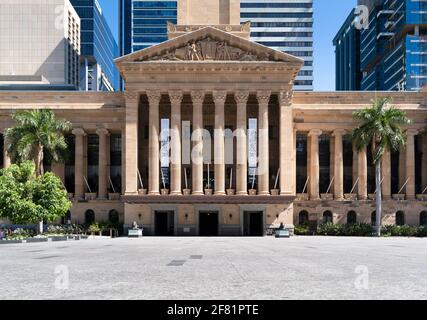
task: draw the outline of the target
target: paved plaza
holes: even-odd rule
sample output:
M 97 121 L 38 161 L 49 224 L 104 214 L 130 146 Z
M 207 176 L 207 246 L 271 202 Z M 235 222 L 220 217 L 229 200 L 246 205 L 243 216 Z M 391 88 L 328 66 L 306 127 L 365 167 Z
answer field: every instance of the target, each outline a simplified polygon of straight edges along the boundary
M 427 299 L 427 239 L 385 238 L 378 239 L 368 238 L 294 237 L 290 239 L 260 238 L 155 238 L 148 237 L 140 239 L 104 239 L 66 242 L 0 245 L 0 268 L 2 275 L 0 286 L 0 299 L 309 299 Z

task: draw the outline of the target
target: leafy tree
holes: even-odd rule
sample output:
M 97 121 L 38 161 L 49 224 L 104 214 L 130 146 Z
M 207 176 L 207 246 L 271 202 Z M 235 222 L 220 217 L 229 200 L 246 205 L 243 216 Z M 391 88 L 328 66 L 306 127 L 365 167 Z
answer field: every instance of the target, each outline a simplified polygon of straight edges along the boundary
M 35 164 L 35 172 L 38 177 L 44 174 L 43 163 L 44 155 L 45 151 L 49 153 L 53 161 L 58 162 L 61 160 L 63 152 L 67 148 L 64 133 L 70 130 L 71 126 L 70 122 L 56 119 L 54 114 L 51 110 L 43 109 L 36 109 L 38 110 L 20 111 L 15 112 L 11 117 L 18 123 L 15 127 L 7 129 L 5 135 L 5 139 L 8 143 L 7 150 L 13 163 L 20 163 L 27 160 L 32 160 Z
M 13 223 L 19 224 L 32 223 L 38 223 L 42 233 L 43 221 L 52 222 L 65 215 L 71 207 L 71 203 L 67 197 L 67 193 L 60 179 L 52 173 L 47 173 L 40 176 L 35 176 L 35 166 L 31 161 L 26 161 L 19 165 L 15 164 L 6 169 L 0 170 L 0 217 L 8 218 Z
M 373 162 L 375 166 L 376 196 L 376 223 L 375 227 L 377 236 L 381 236 L 382 195 L 381 192 L 381 160 L 386 150 L 392 151 L 396 151 L 407 142 L 405 140 L 405 135 L 400 125 L 405 125 L 411 122 L 406 116 L 405 112 L 392 106 L 389 106 L 390 98 L 380 98 L 373 101 L 371 106 L 353 113 L 354 118 L 360 122 L 359 127 L 355 128 L 352 133 L 353 140 L 358 150 L 371 145 L 373 158 Z

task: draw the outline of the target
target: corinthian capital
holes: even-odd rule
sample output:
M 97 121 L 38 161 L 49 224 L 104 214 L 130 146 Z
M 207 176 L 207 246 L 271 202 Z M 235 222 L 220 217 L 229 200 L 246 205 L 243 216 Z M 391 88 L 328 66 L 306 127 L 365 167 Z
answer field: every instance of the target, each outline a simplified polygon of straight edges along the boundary
M 138 100 L 140 94 L 138 93 L 140 92 L 134 91 L 125 91 L 124 95 L 125 95 L 126 100 Z
M 288 106 L 292 103 L 293 95 L 293 91 L 281 91 L 279 95 L 279 99 L 281 107 L 282 106 Z
M 154 104 L 158 104 L 160 103 L 161 95 L 160 91 L 156 90 L 147 90 L 146 93 L 148 100 L 150 105 Z
M 180 104 L 182 102 L 183 96 L 183 92 L 180 90 L 171 90 L 173 91 L 169 91 L 169 93 L 168 93 L 170 98 L 171 104 Z
M 195 91 L 191 91 L 191 96 L 193 103 L 203 103 L 205 96 L 205 92 L 201 90 L 193 90 Z
M 86 134 L 86 133 L 83 128 L 76 128 L 72 130 L 72 134 L 76 136 L 85 136 Z
M 234 96 L 237 104 L 246 104 L 248 100 L 249 96 L 249 91 L 239 90 L 241 91 L 236 91 Z
M 213 99 L 215 103 L 225 103 L 227 96 L 227 91 L 225 90 L 215 90 L 217 91 L 213 91 Z
M 271 92 L 270 90 L 259 90 L 261 91 L 257 91 L 257 99 L 259 104 L 268 104 L 270 100 Z

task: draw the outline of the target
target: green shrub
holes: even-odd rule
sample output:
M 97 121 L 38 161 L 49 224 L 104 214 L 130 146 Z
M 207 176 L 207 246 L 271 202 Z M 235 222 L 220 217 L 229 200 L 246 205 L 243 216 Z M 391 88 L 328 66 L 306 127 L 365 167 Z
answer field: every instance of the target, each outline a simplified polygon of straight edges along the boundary
M 48 226 L 47 233 L 49 235 L 73 235 L 80 234 L 83 232 L 83 228 L 80 226 L 75 224 L 71 224 L 69 225 L 52 225 Z
M 319 235 L 330 236 L 339 236 L 344 235 L 344 232 L 345 226 L 340 224 L 326 223 L 321 225 L 320 224 L 317 228 L 317 232 L 315 233 Z
M 348 236 L 357 237 L 367 237 L 372 236 L 372 227 L 370 224 L 360 223 L 354 223 L 356 224 L 345 225 L 344 235 Z
M 16 229 L 6 236 L 5 240 L 22 240 L 34 237 L 35 235 L 35 231 L 30 229 L 25 229 L 20 228 Z
M 88 227 L 87 231 L 91 233 L 97 233 L 101 231 L 101 228 L 98 223 L 93 223 Z
M 382 234 L 383 236 L 402 237 L 413 237 L 417 235 L 418 233 L 418 228 L 407 225 L 400 226 L 394 225 L 390 225 L 382 227 Z
M 421 226 L 417 228 L 417 236 L 420 237 L 427 237 L 427 227 L 425 226 Z
M 300 225 L 296 225 L 294 231 L 295 235 L 311 235 L 311 233 L 308 225 L 307 224 L 304 224 Z

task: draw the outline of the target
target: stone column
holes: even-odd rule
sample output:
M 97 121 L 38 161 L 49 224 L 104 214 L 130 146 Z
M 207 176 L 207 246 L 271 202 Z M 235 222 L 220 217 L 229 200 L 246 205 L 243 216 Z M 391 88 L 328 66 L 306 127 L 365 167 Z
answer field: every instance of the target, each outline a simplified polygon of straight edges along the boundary
M 227 91 L 213 91 L 213 98 L 215 105 L 215 117 L 214 140 L 214 165 L 215 189 L 214 191 L 215 195 L 225 195 L 225 138 L 224 134 L 225 124 L 225 118 L 224 109 L 225 103 L 227 96 Z
M 419 131 L 411 129 L 407 131 L 406 157 L 406 179 L 408 179 L 408 182 L 406 186 L 406 199 L 415 199 L 415 142 L 415 137 Z
M 383 179 L 381 191 L 382 189 L 382 199 L 387 200 L 391 199 L 391 155 L 389 150 L 385 150 L 385 151 L 382 157 L 381 163 L 381 167 L 382 181 Z
M 149 195 L 160 195 L 160 181 L 159 177 L 160 173 L 160 150 L 159 137 L 160 129 L 159 108 L 160 100 L 161 96 L 160 91 L 148 91 L 147 96 L 149 103 L 149 170 Z
M 344 178 L 343 157 L 343 135 L 345 134 L 345 130 L 336 129 L 333 133 L 333 137 L 335 138 L 334 147 L 334 200 L 344 200 L 344 187 L 343 183 Z
M 294 184 L 296 180 L 296 174 L 293 163 L 296 161 L 294 157 L 294 140 L 295 138 L 293 124 L 293 113 L 291 104 L 292 98 L 291 92 L 281 92 L 279 97 L 280 107 L 280 195 L 290 195 L 294 194 Z
M 318 129 L 314 129 L 309 132 L 308 136 L 310 137 L 310 165 L 309 163 L 310 169 L 309 168 L 310 175 L 310 200 L 320 200 L 319 189 L 319 137 L 322 133 L 322 131 Z
M 204 195 L 203 184 L 203 105 L 205 94 L 203 91 L 199 90 L 200 91 L 192 91 L 191 94 L 193 106 L 193 126 L 192 141 L 194 142 L 193 149 L 191 154 L 192 162 L 192 195 Z
M 138 172 L 137 174 L 138 167 L 138 132 L 139 98 L 139 93 L 127 91 L 125 94 L 126 100 L 126 106 L 125 110 L 126 114 L 125 132 L 124 136 L 122 137 L 123 141 L 122 145 L 124 146 L 125 156 L 124 154 L 125 161 L 122 165 L 125 169 L 125 195 L 138 195 Z
M 247 103 L 249 95 L 249 91 L 236 91 L 235 94 L 235 99 L 237 104 L 236 121 L 236 128 L 237 132 L 236 141 L 236 188 L 236 195 L 248 195 L 247 186 L 247 174 L 248 176 L 247 167 L 248 160 L 247 149 Z
M 80 128 L 72 130 L 73 135 L 75 135 L 75 193 L 74 197 L 77 199 L 84 199 L 85 191 L 85 184 L 83 176 L 84 176 L 84 138 L 86 134 L 84 130 Z
M 269 176 L 269 109 L 269 104 L 271 92 L 267 90 L 257 91 L 257 98 L 259 106 L 258 127 L 258 171 L 258 195 L 270 195 Z
M 6 140 L 4 133 L 3 136 L 3 168 L 8 168 L 11 164 L 11 160 L 9 156 L 7 151 L 8 147 L 7 138 Z
M 108 152 L 109 134 L 108 130 L 103 128 L 96 131 L 99 138 L 99 160 L 98 193 L 98 199 L 108 199 L 108 185 L 109 181 L 108 179 L 109 175 L 108 168 L 109 170 L 108 163 L 109 156 Z
M 171 103 L 171 162 L 170 166 L 171 176 L 171 182 L 170 186 L 172 195 L 182 195 L 182 185 L 181 187 L 182 179 L 181 175 L 182 169 L 181 132 L 181 105 L 183 97 L 183 91 L 175 90 L 169 92 L 169 95 Z
M 366 147 L 365 147 L 358 151 L 358 175 L 359 180 L 358 185 L 358 198 L 361 200 L 365 200 L 368 198 L 367 191 L 367 152 Z

